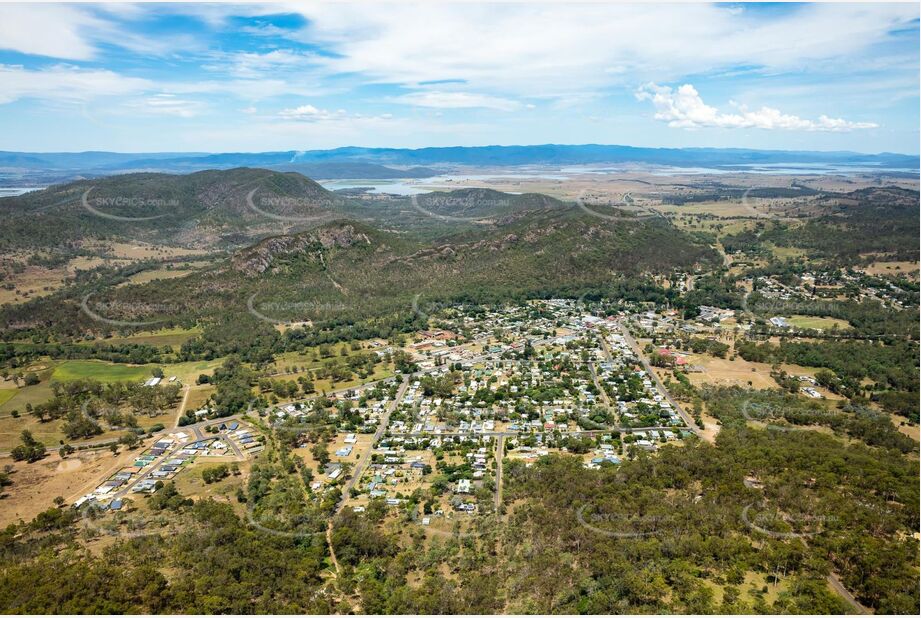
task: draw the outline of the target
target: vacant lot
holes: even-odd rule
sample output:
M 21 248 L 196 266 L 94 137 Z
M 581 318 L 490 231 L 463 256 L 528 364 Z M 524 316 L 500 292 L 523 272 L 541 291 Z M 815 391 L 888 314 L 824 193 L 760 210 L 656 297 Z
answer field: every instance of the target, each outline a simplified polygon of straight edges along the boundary
M 196 500 L 203 499 L 212 499 L 234 505 L 239 514 L 243 514 L 246 507 L 235 499 L 238 489 L 245 489 L 245 482 L 249 475 L 252 459 L 238 462 L 232 457 L 227 457 L 199 457 L 189 466 L 176 476 L 174 481 L 178 490 L 182 495 Z M 236 462 L 239 473 L 230 475 L 219 481 L 207 485 L 202 478 L 202 471 L 221 464 L 225 464 L 230 468 Z
M 0 406 L 5 403 L 18 393 L 15 388 L 4 388 L 0 390 Z
M 774 389 L 779 387 L 775 380 L 770 376 L 771 368 L 770 364 L 750 362 L 738 357 L 733 360 L 727 358 L 723 359 L 704 354 L 694 354 L 688 356 L 688 366 L 702 368 L 704 371 L 688 373 L 688 377 L 695 386 L 708 384 L 720 386 L 739 386 L 744 388 L 748 387 L 756 389 Z M 818 369 L 789 364 L 783 364 L 779 367 L 791 375 L 803 375 L 814 376 Z M 837 395 L 833 394 L 821 388 L 816 388 L 828 399 L 842 399 Z M 802 386 L 809 386 L 806 382 Z
M 0 286 L 0 304 L 10 303 L 14 304 L 25 302 L 32 299 L 50 294 L 63 285 L 66 274 L 65 269 L 49 269 L 37 266 L 27 266 L 23 272 L 13 274 L 4 282 L 10 284 L 11 290 Z
M 14 462 L 8 457 L 0 458 L 0 466 L 13 465 L 14 471 L 11 475 L 12 485 L 4 488 L 0 504 L 0 527 L 19 520 L 28 521 L 40 512 L 52 507 L 54 498 L 61 495 L 68 504 L 91 491 L 109 475 L 129 464 L 140 452 L 139 448 L 131 451 L 123 450 L 115 457 L 108 449 L 77 452 L 63 460 L 54 452 L 41 461 L 30 464 Z
M 207 251 L 157 245 L 152 245 L 144 243 L 106 243 L 98 247 L 112 257 L 134 260 L 160 259 L 202 255 L 207 255 Z
M 919 268 L 919 264 L 915 262 L 882 261 L 876 262 L 863 269 L 866 273 L 873 275 L 905 275 L 914 278 L 918 278 Z

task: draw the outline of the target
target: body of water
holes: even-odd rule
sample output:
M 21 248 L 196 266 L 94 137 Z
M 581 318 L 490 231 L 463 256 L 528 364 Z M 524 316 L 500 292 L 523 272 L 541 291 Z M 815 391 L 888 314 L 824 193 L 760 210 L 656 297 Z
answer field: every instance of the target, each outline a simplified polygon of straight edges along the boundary
M 22 194 L 34 191 L 39 191 L 45 189 L 45 187 L 0 187 L 0 197 L 6 197 L 22 195 Z

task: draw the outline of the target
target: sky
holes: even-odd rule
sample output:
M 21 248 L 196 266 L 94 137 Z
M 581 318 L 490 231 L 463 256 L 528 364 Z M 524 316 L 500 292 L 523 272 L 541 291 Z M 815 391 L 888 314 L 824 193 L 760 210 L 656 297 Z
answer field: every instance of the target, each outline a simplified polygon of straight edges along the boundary
M 398 147 L 597 143 L 657 147 L 717 147 L 919 153 L 919 4 L 827 3 L 640 4 L 520 2 L 516 3 L 429 2 L 158 4 L 0 4 L 0 149 L 36 152 L 99 150 L 130 152 L 244 152 L 323 149 L 343 146 Z

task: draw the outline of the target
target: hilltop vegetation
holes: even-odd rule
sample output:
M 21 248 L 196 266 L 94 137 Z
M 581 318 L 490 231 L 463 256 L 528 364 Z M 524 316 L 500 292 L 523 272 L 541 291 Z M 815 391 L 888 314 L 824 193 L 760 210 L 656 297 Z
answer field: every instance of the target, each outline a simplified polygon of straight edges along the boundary
M 511 298 L 542 297 L 562 293 L 577 294 L 625 278 L 635 278 L 652 273 L 667 273 L 680 266 L 716 264 L 717 254 L 661 220 L 599 219 L 540 196 L 537 202 L 548 207 L 532 210 L 517 210 L 484 226 L 466 226 L 431 243 L 391 232 L 383 232 L 356 221 L 336 220 L 309 231 L 268 238 L 235 253 L 215 266 L 182 277 L 114 288 L 105 276 L 91 277 L 65 291 L 2 311 L 6 337 L 79 337 L 88 333 L 129 332 L 155 322 L 159 327 L 222 323 L 251 324 L 238 329 L 241 337 L 263 322 L 312 321 L 319 331 L 342 324 L 355 324 L 390 317 L 407 326 L 420 317 L 413 309 L 414 298 L 429 304 L 467 299 L 488 302 Z M 531 195 L 507 199 L 513 210 L 536 202 Z M 464 193 L 460 199 L 476 201 L 484 195 Z
M 892 259 L 918 261 L 917 229 L 919 213 L 919 195 L 917 191 L 892 187 L 866 189 L 823 197 L 815 204 L 792 214 L 800 216 L 809 215 L 807 220 L 800 222 L 759 222 L 750 229 L 727 235 L 720 240 L 728 252 L 742 251 L 750 254 L 769 255 L 771 246 L 801 249 L 810 259 L 823 261 L 835 266 L 850 265 L 858 262 L 867 254 L 882 254 Z
M 343 199 L 327 191 L 313 181 L 297 173 L 282 173 L 259 169 L 240 168 L 226 171 L 209 170 L 186 175 L 139 173 L 75 182 L 1 200 L 6 220 L 0 235 L 0 251 L 49 249 L 63 246 L 77 246 L 91 239 L 123 239 L 197 248 L 238 246 L 280 230 L 309 227 L 343 203 Z

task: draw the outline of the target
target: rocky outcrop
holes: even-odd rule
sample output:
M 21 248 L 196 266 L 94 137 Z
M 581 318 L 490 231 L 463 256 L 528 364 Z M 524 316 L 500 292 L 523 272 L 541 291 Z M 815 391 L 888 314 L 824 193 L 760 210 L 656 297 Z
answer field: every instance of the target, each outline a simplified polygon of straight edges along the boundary
M 232 261 L 232 268 L 248 276 L 255 276 L 266 272 L 278 257 L 301 253 L 314 254 L 334 248 L 347 248 L 359 243 L 371 245 L 370 239 L 366 234 L 357 231 L 352 224 L 330 226 L 293 235 L 267 238 L 256 245 L 235 254 Z

